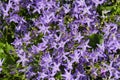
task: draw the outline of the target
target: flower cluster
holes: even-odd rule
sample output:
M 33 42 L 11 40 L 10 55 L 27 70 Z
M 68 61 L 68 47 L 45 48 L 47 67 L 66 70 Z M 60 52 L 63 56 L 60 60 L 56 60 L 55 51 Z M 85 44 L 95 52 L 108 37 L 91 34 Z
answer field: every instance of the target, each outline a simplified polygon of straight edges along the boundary
M 29 80 L 89 80 L 93 79 L 96 80 L 100 79 L 100 80 L 104 79 L 111 80 L 119 80 L 120 78 L 120 63 L 119 65 L 120 57 L 119 55 L 120 51 L 120 29 L 118 25 L 114 23 L 108 22 L 103 22 L 103 24 L 101 24 L 101 20 L 99 19 L 99 15 L 97 11 L 96 12 L 97 7 L 107 2 L 107 0 L 7 0 L 7 2 L 3 1 L 0 2 L 0 18 L 2 20 L 7 24 L 14 24 L 14 39 L 11 43 L 14 47 L 18 57 L 18 59 L 16 63 L 21 65 L 21 67 L 19 71 L 20 73 L 24 73 L 26 78 Z M 2 28 L 6 25 L 1 25 L 0 27 Z M 1 61 L 1 67 L 2 65 L 3 61 Z

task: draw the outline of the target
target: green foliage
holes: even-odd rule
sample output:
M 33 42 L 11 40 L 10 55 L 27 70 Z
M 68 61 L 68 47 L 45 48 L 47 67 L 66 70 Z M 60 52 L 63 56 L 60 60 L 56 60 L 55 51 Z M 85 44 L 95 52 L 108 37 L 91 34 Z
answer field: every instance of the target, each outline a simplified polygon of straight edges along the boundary
M 44 35 L 45 34 L 41 33 L 36 37 L 34 38 L 32 42 L 36 45 L 41 42 L 42 42 L 42 39 Z
M 37 13 L 32 14 L 34 13 L 30 13 L 30 11 L 28 12 L 29 11 L 25 8 L 21 7 L 19 13 L 18 11 L 18 15 L 24 17 L 24 19 L 28 21 L 32 19 L 33 18 L 37 18 L 41 15 Z M 34 9 L 30 8 L 31 11 L 34 11 L 32 10 Z
M 2 68 L 3 69 L 1 73 L 0 74 L 0 80 L 25 80 L 25 79 L 24 75 L 18 72 L 17 69 L 21 67 L 20 66 L 19 64 L 16 64 L 17 58 L 18 60 L 17 54 L 15 54 L 15 52 L 14 48 L 10 43 L 9 45 L 6 41 L 6 43 L 0 42 L 0 59 L 4 59 L 3 65 Z M 10 74 L 13 72 L 15 74 Z
M 72 4 L 74 0 L 57 0 L 55 1 L 60 2 L 60 6 L 62 6 L 62 5 L 67 3 L 68 4 Z
M 6 2 L 6 3 L 10 0 L 1 0 L 1 2 Z
M 64 24 L 66 24 L 66 25 L 72 22 L 74 20 L 69 14 L 65 16 L 64 19 Z
M 58 80 L 62 80 L 61 72 L 59 72 L 55 75 L 55 79 Z
M 97 44 L 101 44 L 103 42 L 103 38 L 102 34 L 93 34 L 88 37 L 90 39 L 89 46 L 90 46 L 94 49 L 96 49 L 97 45 Z
M 120 0 L 107 0 L 107 2 L 102 5 L 100 5 L 97 7 L 97 11 L 101 17 L 100 16 L 101 23 L 106 22 L 114 22 L 118 24 L 119 25 L 120 25 L 120 21 L 119 23 L 116 18 L 119 17 L 120 17 Z M 103 16 L 104 16 L 104 17 L 103 18 Z

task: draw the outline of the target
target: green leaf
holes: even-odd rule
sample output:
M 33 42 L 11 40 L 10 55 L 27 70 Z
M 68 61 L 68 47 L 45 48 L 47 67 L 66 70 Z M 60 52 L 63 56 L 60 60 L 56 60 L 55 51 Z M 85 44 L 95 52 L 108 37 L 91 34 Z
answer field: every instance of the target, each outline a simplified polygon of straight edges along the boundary
M 97 44 L 101 44 L 103 42 L 103 38 L 102 34 L 93 34 L 88 37 L 90 39 L 89 46 L 90 46 L 94 49 L 96 49 L 97 45 Z
M 10 53 L 10 49 L 11 51 L 15 51 L 14 50 L 13 46 L 7 43 L 6 43 L 5 47 L 6 45 L 6 52 L 9 53 Z
M 3 53 L 4 53 L 4 51 L 1 47 L 0 49 L 0 54 Z
M 4 50 L 0 48 L 0 59 L 3 58 L 5 58 Z
M 61 72 L 59 72 L 55 75 L 55 79 L 58 80 L 62 80 Z
M 0 43 L 0 48 L 6 47 L 5 46 L 5 44 L 1 42 Z

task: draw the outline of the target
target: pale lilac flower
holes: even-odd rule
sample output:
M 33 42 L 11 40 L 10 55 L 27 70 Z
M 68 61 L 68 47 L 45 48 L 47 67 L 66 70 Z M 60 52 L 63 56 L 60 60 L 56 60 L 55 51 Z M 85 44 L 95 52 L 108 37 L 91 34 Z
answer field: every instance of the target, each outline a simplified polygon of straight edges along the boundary
M 100 53 L 99 50 L 95 50 L 97 51 L 92 51 L 92 54 L 91 52 L 90 56 L 93 62 L 97 62 L 98 61 L 98 57 L 104 57 L 103 53 Z
M 10 16 L 10 22 L 12 22 L 12 21 L 16 23 L 18 23 L 20 19 L 20 18 L 21 17 L 16 14 L 12 15 L 14 16 Z
M 30 35 L 30 31 L 29 33 L 25 34 L 25 37 L 24 35 L 23 41 L 27 42 L 28 41 L 31 39 Z
M 111 34 L 110 38 L 111 37 L 106 46 L 110 49 L 108 50 L 109 52 L 113 51 L 116 52 L 119 48 L 120 50 L 120 44 L 114 34 Z
M 48 1 L 46 1 L 46 5 L 48 9 L 52 9 L 53 7 L 55 10 L 56 6 L 56 2 L 52 0 Z
M 65 4 L 63 7 L 65 14 L 69 12 L 70 10 L 70 5 L 69 4 Z
M 97 44 L 97 45 L 100 50 L 100 51 L 104 52 L 105 50 L 105 44 L 103 43 L 101 44 Z
M 75 6 L 73 10 L 74 12 L 75 13 L 79 13 L 79 10 L 78 5 L 75 4 Z M 73 16 L 74 15 L 76 14 L 73 14 Z
M 52 63 L 55 65 L 51 68 L 53 69 L 52 72 L 55 73 L 58 71 L 60 71 L 60 68 L 59 68 L 61 64 L 59 63 L 54 63 L 56 62 Z
M 93 73 L 91 73 L 95 76 L 98 76 L 98 72 L 97 74 L 98 69 L 93 69 Z
M 106 1 L 104 0 L 92 0 L 95 4 L 96 8 L 100 3 L 100 5 L 104 3 Z
M 57 45 L 58 46 L 59 45 L 55 42 L 54 42 L 51 44 L 52 48 L 58 49 Z
M 38 72 L 38 75 L 37 80 L 43 79 L 47 77 L 48 75 L 43 72 Z
M 65 69 L 65 74 L 62 74 L 62 78 L 63 76 L 65 80 L 74 80 L 72 79 L 73 77 L 71 74 L 71 70 L 69 71 Z
M 53 20 L 51 19 L 54 19 L 55 15 L 53 11 L 52 13 L 44 13 L 45 15 L 44 14 L 42 18 L 41 16 L 41 21 L 45 24 L 51 23 L 49 22 Z
M 29 61 L 27 57 L 26 53 L 21 54 L 23 55 L 19 54 L 18 53 L 18 57 L 21 58 L 16 62 L 18 63 L 22 63 L 22 66 L 25 67 L 27 62 L 29 62 Z
M 59 47 L 60 48 L 64 48 L 65 44 L 70 40 L 68 39 L 65 41 L 61 41 L 58 43 Z
M 104 37 L 106 38 L 110 35 L 108 34 L 112 34 L 110 33 L 115 34 L 117 32 L 118 26 L 116 24 L 110 23 L 105 23 L 105 28 L 103 30 L 104 34 L 105 32 Z
M 87 50 L 87 48 L 92 48 L 88 45 L 89 41 L 88 39 L 87 41 L 84 41 L 80 46 L 79 44 L 78 48 L 82 48 L 82 50 L 83 52 Z
M 31 52 L 35 54 L 40 52 L 39 51 L 39 50 L 37 46 L 33 45 L 31 48 Z
M 64 52 L 62 56 L 64 61 L 67 60 L 68 60 L 67 54 L 68 56 L 70 54 L 70 52 Z
M 3 14 L 3 18 L 4 18 L 9 15 L 8 13 L 12 5 L 9 0 L 9 3 L 5 5 L 5 7 L 2 6 L 1 11 L 2 9 Z
M 80 44 L 82 37 L 83 39 L 83 37 L 80 32 L 76 34 L 74 40 L 79 42 Z
M 23 54 L 24 52 L 24 50 L 22 49 L 16 49 L 16 52 L 19 54 Z
M 79 63 L 80 56 L 80 52 L 77 50 L 73 51 L 75 52 L 69 57 L 71 57 L 73 62 L 75 62 Z
M 60 41 L 62 34 L 61 32 L 59 36 L 58 37 L 55 33 L 54 37 L 55 35 L 55 40 L 56 42 Z
M 53 78 L 49 78 L 49 80 L 55 80 L 55 78 L 51 77 Z
M 48 46 L 44 43 L 39 43 L 38 46 L 38 50 L 40 51 L 44 51 L 47 47 Z
M 38 27 L 39 28 L 39 32 L 37 33 L 43 33 L 45 36 L 46 33 L 50 33 L 49 28 L 48 26 L 43 25 Z
M 78 5 L 79 6 L 83 7 L 84 6 L 86 5 L 85 0 L 75 0 L 75 1 Z
M 8 0 L 13 2 L 15 2 L 13 3 L 20 4 L 18 3 L 22 0 Z
M 92 14 L 90 10 L 92 8 L 91 4 L 90 6 L 86 6 L 83 8 L 81 8 L 81 11 L 83 11 L 81 15 L 89 14 L 90 16 Z
M 93 19 L 91 19 L 87 17 L 83 19 L 82 22 L 83 23 L 85 24 L 86 22 L 87 26 L 87 27 L 91 27 L 91 22 L 93 22 Z
M 42 60 L 40 64 L 42 66 L 44 66 L 48 68 L 50 63 L 52 63 L 52 58 L 48 52 L 46 55 L 45 53 L 42 57 Z
M 71 61 L 68 59 L 67 58 L 67 62 L 66 66 L 68 70 L 72 70 L 73 69 L 72 64 L 73 66 L 73 61 Z
M 103 65 L 105 68 L 105 70 L 110 72 L 109 78 L 111 78 L 113 75 L 113 73 L 117 73 L 119 72 L 113 67 L 113 62 L 112 60 L 108 66 L 106 63 L 103 63 Z M 120 72 L 118 73 L 120 74 Z M 118 74 L 116 74 L 116 75 L 117 75 Z
M 46 5 L 44 2 L 45 1 L 36 1 L 35 4 L 36 2 L 36 6 L 34 6 L 34 8 L 33 13 L 38 12 L 40 15 L 41 11 L 40 13 L 41 8 L 43 11 Z
M 77 72 L 77 75 L 75 80 L 79 80 L 81 78 L 79 77 L 84 77 L 85 75 L 79 72 Z
M 0 59 L 0 65 L 1 67 L 4 61 L 4 59 Z
M 17 37 L 13 43 L 12 43 L 16 48 L 20 46 L 22 46 L 22 40 L 18 38 Z

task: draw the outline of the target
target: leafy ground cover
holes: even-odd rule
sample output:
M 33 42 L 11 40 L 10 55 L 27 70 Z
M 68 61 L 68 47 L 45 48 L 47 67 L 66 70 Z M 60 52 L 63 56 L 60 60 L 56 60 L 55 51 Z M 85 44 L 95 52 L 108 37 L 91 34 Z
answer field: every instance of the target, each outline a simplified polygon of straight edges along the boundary
M 120 80 L 120 22 L 120 0 L 0 0 L 0 80 Z

